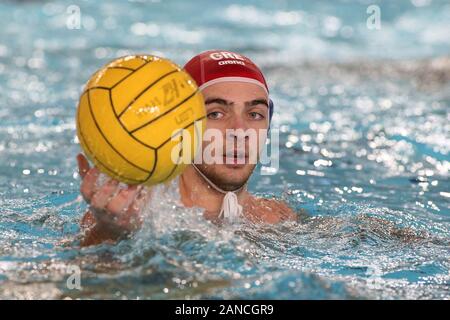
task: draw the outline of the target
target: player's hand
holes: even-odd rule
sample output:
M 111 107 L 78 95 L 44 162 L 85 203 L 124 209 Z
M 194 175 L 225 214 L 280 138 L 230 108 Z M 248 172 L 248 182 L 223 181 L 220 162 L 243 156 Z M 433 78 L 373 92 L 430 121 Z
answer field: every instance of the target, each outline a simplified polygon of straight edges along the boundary
M 96 228 L 101 229 L 102 233 L 110 233 L 112 238 L 117 238 L 136 230 L 142 225 L 141 212 L 145 204 L 149 199 L 149 191 L 145 188 L 141 186 L 129 186 L 120 188 L 118 180 L 110 179 L 99 187 L 99 177 L 100 173 L 98 169 L 94 167 L 91 168 L 86 158 L 81 153 L 77 157 L 79 171 L 82 181 L 80 188 L 81 193 L 84 199 L 90 206 L 89 210 L 95 219 Z

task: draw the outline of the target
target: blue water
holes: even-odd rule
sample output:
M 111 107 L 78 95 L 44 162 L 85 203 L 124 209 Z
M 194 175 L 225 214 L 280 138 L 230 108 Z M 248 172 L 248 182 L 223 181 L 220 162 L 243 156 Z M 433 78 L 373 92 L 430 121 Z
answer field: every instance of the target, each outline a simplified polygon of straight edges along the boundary
M 71 1 L 1 1 L 0 6 L 0 207 L 0 298 L 95 298 L 162 299 L 166 298 L 383 299 L 450 299 L 450 36 L 450 5 L 448 1 L 424 0 L 402 1 L 203 1 Z M 247 54 L 264 68 L 278 110 L 273 124 L 281 129 L 280 172 L 272 176 L 254 175 L 250 189 L 258 195 L 284 198 L 299 212 L 301 223 L 272 226 L 246 225 L 218 228 L 200 218 L 195 210 L 182 209 L 167 199 L 174 190 L 162 190 L 147 213 L 143 229 L 131 239 L 117 244 L 79 249 L 79 221 L 86 207 L 78 196 L 79 178 L 74 157 L 80 149 L 76 138 L 74 118 L 78 98 L 84 83 L 95 70 L 111 59 L 130 53 L 151 53 L 167 57 L 183 65 L 194 54 L 210 48 L 223 48 Z M 381 30 L 368 30 L 366 9 L 372 3 L 381 8 Z M 67 8 L 75 3 L 81 10 L 81 29 L 69 29 Z M 81 268 L 81 290 L 66 285 L 72 266 Z

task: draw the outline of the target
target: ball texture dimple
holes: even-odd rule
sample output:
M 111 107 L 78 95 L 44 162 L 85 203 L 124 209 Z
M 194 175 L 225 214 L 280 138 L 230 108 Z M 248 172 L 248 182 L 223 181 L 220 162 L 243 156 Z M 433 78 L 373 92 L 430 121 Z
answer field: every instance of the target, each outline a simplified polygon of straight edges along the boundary
M 193 158 L 199 147 L 206 119 L 204 101 L 194 80 L 181 68 L 167 59 L 149 55 L 134 55 L 116 59 L 97 71 L 87 83 L 79 102 L 76 119 L 77 133 L 82 149 L 87 156 L 100 170 L 115 179 L 128 184 L 142 184 L 151 185 L 167 181 L 177 176 Z M 182 139 L 182 130 L 189 134 L 190 140 Z M 174 160 L 173 153 L 179 157 Z

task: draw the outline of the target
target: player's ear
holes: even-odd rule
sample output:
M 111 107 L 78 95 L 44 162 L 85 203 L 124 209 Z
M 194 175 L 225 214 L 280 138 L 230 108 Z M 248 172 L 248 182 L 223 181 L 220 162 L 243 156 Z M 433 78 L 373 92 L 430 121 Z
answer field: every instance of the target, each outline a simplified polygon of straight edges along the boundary
M 274 104 L 272 100 L 273 99 L 269 99 L 269 127 L 270 129 L 270 125 L 271 123 L 274 110 Z

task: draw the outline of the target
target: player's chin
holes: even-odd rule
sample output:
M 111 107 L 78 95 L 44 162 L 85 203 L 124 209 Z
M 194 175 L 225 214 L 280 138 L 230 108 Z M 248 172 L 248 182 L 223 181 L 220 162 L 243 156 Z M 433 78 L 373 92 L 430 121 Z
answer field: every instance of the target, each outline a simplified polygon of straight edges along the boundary
M 219 170 L 218 170 L 222 176 L 227 177 L 227 179 L 232 180 L 236 182 L 243 182 L 247 181 L 249 177 L 252 173 L 256 165 L 252 164 L 221 164 Z

